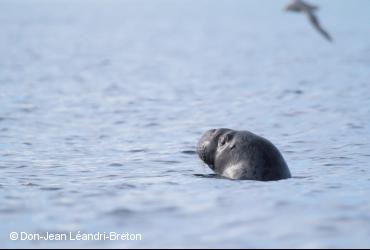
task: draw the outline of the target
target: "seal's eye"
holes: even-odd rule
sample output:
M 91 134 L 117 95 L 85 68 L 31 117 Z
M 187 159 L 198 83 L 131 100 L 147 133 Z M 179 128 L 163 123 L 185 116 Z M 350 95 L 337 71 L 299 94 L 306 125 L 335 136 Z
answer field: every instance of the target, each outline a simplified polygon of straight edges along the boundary
M 219 145 L 222 146 L 226 143 L 226 137 L 224 136 L 220 138 Z
M 225 135 L 220 138 L 219 145 L 222 146 L 224 145 L 231 140 L 233 136 L 231 134 L 227 134 Z

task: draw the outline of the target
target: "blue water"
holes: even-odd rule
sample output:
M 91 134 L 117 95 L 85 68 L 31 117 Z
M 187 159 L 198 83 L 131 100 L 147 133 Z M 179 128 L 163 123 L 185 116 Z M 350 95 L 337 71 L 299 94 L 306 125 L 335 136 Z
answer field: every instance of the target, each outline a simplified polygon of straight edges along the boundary
M 303 15 L 283 12 L 285 1 L 251 0 L 147 0 L 129 1 L 7 0 L 0 3 L 0 247 L 264 247 L 370 247 L 370 107 L 370 1 L 318 1 L 321 8 L 318 14 L 323 26 L 333 35 L 334 43 L 328 43 L 312 27 Z M 197 141 L 205 130 L 219 127 L 248 130 L 268 138 L 281 150 L 294 178 L 276 182 L 234 181 L 215 178 L 194 152 Z M 10 241 L 9 232 L 52 233 L 78 231 L 86 233 L 104 232 L 141 233 L 142 241 Z

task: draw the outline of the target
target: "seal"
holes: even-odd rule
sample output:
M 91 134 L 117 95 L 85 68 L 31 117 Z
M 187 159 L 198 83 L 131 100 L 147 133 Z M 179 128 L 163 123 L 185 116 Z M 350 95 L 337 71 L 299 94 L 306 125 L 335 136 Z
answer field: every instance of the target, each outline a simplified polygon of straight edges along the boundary
M 230 179 L 243 180 L 274 181 L 292 177 L 291 176 L 289 169 L 283 157 L 277 148 L 271 142 L 264 138 L 248 131 L 240 131 L 224 128 L 212 129 L 204 133 L 200 139 L 197 146 L 197 152 L 200 158 L 217 174 Z

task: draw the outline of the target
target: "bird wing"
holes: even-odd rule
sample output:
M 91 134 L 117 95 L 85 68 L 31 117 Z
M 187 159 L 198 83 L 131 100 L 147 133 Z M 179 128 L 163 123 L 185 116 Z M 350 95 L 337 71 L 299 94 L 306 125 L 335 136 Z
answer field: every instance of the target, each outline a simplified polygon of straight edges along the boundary
M 322 28 L 318 20 L 318 19 L 313 12 L 314 11 L 305 11 L 312 25 L 329 41 L 332 41 L 332 38 L 329 33 Z
M 311 11 L 315 11 L 319 9 L 319 7 L 315 5 L 314 5 L 301 1 L 301 4 L 303 8 Z

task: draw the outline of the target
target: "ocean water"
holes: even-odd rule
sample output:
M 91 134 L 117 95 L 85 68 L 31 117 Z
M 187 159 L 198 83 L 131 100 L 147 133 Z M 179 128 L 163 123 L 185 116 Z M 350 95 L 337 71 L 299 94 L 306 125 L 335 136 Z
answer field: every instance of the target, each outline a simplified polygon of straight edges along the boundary
M 316 32 L 303 15 L 283 11 L 285 0 L 136 0 L 118 1 L 76 0 L 7 0 L 0 2 L 0 247 L 240 247 L 370 247 L 370 1 L 316 1 L 321 6 L 318 16 L 323 25 L 333 36 L 335 42 L 329 43 Z M 288 164 L 294 178 L 275 182 L 233 181 L 215 177 L 195 153 L 196 143 L 205 130 L 219 127 L 248 130 L 267 138 L 279 148 Z M 136 233 L 142 235 L 141 241 L 125 240 L 60 241 L 44 240 L 9 240 L 10 232 L 44 235 L 48 233 Z

